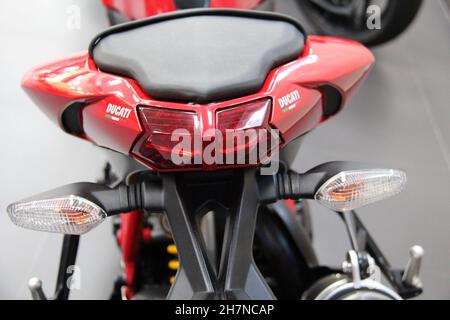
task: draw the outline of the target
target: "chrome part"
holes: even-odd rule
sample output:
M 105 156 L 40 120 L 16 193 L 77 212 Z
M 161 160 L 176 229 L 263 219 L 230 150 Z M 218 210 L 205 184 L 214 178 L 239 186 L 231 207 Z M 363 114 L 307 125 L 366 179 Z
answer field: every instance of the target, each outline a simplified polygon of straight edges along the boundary
M 376 264 L 374 259 L 369 255 L 365 253 L 359 253 L 354 250 L 350 250 L 347 254 L 347 260 L 343 262 L 342 266 L 343 274 L 336 274 L 323 278 L 315 283 L 310 289 L 305 292 L 304 299 L 323 300 L 403 300 L 396 292 L 380 283 L 381 273 L 379 268 Z M 367 269 L 361 270 L 361 265 L 366 266 L 367 264 Z
M 368 278 L 359 282 L 358 286 L 355 286 L 355 284 L 350 277 L 340 274 L 333 274 L 318 281 L 309 289 L 305 293 L 302 298 L 304 300 L 403 300 L 399 295 L 389 288 L 378 282 Z
M 358 283 L 362 279 L 369 278 L 374 281 L 381 282 L 381 270 L 376 264 L 375 260 L 368 254 L 359 254 L 352 250 L 348 254 L 347 260 L 342 263 L 342 270 L 344 274 L 352 277 L 354 283 Z M 364 271 L 360 269 L 360 259 L 364 259 L 367 263 L 367 267 Z
M 422 288 L 422 282 L 419 275 L 423 256 L 424 254 L 424 249 L 420 246 L 417 245 L 410 248 L 409 253 L 410 257 L 404 272 L 402 279 L 403 283 L 408 286 L 418 288 Z
M 32 300 L 47 300 L 47 298 L 44 293 L 42 287 L 42 281 L 38 278 L 34 277 L 30 279 L 28 283 L 28 287 L 30 291 L 32 298 Z
M 342 269 L 343 273 L 347 275 L 351 275 L 352 273 L 352 264 L 348 261 L 344 261 L 342 264 Z
M 377 282 L 381 282 L 381 271 L 379 267 L 377 266 L 375 261 L 368 253 L 366 257 L 368 262 L 368 267 L 366 271 L 367 274 L 369 278 L 370 279 Z
M 323 297 L 329 296 L 333 292 L 339 288 L 340 286 L 344 285 L 350 281 L 349 277 L 339 273 L 337 274 L 333 274 L 326 277 L 322 278 L 317 281 L 307 290 L 306 290 L 302 296 L 302 300 L 323 300 Z
M 370 279 L 361 280 L 357 285 L 349 280 L 349 283 L 341 284 L 332 288 L 326 288 L 330 290 L 325 290 L 317 296 L 316 300 L 348 300 L 349 296 L 353 296 L 353 299 L 359 300 L 363 297 L 365 297 L 364 300 L 403 300 L 400 296 L 392 290 L 378 282 L 374 281 Z
M 356 251 L 352 250 L 348 252 L 348 262 L 350 263 L 351 269 L 351 276 L 354 284 L 356 288 L 358 288 L 360 284 L 361 280 L 361 273 L 359 263 L 358 253 Z

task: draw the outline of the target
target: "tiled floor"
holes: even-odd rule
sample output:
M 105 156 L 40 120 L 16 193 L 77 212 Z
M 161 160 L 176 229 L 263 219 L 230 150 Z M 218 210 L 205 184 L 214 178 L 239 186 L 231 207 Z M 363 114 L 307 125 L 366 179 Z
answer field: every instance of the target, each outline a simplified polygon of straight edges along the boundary
M 449 15 L 441 1 L 427 0 L 421 13 L 411 29 L 397 41 L 374 50 L 377 58 L 377 64 L 368 80 L 344 112 L 315 131 L 306 139 L 301 155 L 297 160 L 299 171 L 328 160 L 353 160 L 404 168 L 409 173 L 409 187 L 403 194 L 388 201 L 371 206 L 361 211 L 362 218 L 394 265 L 402 268 L 407 259 L 409 245 L 420 244 L 427 250 L 423 271 L 425 293 L 422 298 L 450 298 L 450 22 Z M 31 67 L 44 61 L 87 48 L 90 39 L 107 25 L 100 1 L 83 0 L 0 1 L 0 73 L 2 77 L 0 89 L 0 109 L 2 113 L 0 167 L 1 192 L 0 197 L 0 283 L 0 299 L 28 298 L 26 283 L 29 276 L 36 275 L 42 278 L 47 292 L 52 292 L 55 281 L 61 237 L 22 230 L 12 226 L 5 213 L 7 203 L 59 185 L 82 180 L 93 181 L 97 178 L 105 158 L 102 152 L 87 144 L 65 135 L 46 119 L 21 91 L 19 85 L 22 75 Z M 73 293 L 73 298 L 107 298 L 114 278 L 119 269 L 119 258 L 110 230 L 110 225 L 106 223 L 82 239 L 78 263 L 81 267 L 82 289 Z M 335 215 L 313 204 L 316 246 L 322 263 L 340 264 L 348 245 L 343 227 Z M 74 2 L 81 7 L 81 30 L 71 30 L 66 27 L 69 7 Z M 295 13 L 296 8 L 286 0 L 280 2 L 280 11 Z

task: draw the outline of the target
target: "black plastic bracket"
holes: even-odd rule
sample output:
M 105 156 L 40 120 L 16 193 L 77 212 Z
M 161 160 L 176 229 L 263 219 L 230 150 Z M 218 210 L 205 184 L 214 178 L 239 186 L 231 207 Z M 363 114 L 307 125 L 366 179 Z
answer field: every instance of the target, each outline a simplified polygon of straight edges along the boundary
M 61 253 L 60 263 L 59 267 L 56 287 L 54 300 L 68 300 L 70 292 L 70 288 L 68 284 L 69 277 L 68 268 L 73 265 L 75 265 L 78 249 L 80 236 L 76 235 L 64 235 Z
M 180 261 L 180 266 L 174 283 L 168 295 L 168 299 L 231 299 L 248 299 L 269 300 L 276 299 L 254 263 L 252 250 L 259 200 L 257 195 L 256 170 L 247 168 L 241 176 L 240 186 L 235 185 L 239 192 L 235 192 L 238 198 L 234 207 L 225 208 L 221 213 L 227 216 L 219 266 L 215 267 L 208 255 L 198 227 L 198 217 L 201 213 L 185 203 L 190 200 L 184 197 L 174 175 L 162 175 L 164 188 L 165 208 L 172 230 Z
M 351 211 L 350 213 L 355 229 L 357 238 L 364 239 L 364 243 L 359 243 L 359 250 L 366 252 L 371 256 L 389 282 L 402 298 L 407 299 L 415 297 L 421 294 L 423 290 L 419 288 L 409 287 L 404 284 L 402 280 L 403 270 L 397 270 L 393 269 L 388 260 L 384 255 L 371 235 L 360 219 L 355 211 Z

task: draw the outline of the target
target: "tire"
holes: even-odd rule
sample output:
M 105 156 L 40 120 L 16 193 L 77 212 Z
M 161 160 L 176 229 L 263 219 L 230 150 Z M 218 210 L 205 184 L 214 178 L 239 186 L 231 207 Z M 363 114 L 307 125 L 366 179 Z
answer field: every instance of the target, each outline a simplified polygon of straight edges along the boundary
M 368 46 L 374 46 L 386 43 L 394 39 L 407 29 L 419 12 L 423 1 L 421 0 L 387 0 L 385 9 L 381 18 L 381 29 L 369 30 L 365 27 L 364 30 L 355 30 L 341 21 L 339 24 L 329 13 L 325 13 L 316 7 L 308 0 L 296 0 L 297 3 L 304 12 L 305 10 L 309 22 L 317 33 L 348 38 L 358 41 Z
M 313 241 L 313 232 L 312 219 L 311 212 L 309 204 L 306 200 L 302 200 L 304 201 L 301 201 L 301 207 L 299 219 L 301 224 L 305 230 L 311 242 Z
M 312 284 L 313 276 L 310 267 L 281 220 L 277 214 L 271 210 L 264 208 L 259 212 L 256 228 L 254 246 L 254 256 L 255 262 L 263 276 L 264 276 L 275 295 L 278 299 L 287 300 L 295 300 L 300 298 L 305 290 Z

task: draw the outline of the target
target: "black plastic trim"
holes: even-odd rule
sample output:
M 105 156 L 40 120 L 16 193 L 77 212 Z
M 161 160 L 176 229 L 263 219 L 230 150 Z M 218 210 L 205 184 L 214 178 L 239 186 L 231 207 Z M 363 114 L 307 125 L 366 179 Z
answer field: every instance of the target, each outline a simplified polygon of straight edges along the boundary
M 342 171 L 364 169 L 369 169 L 374 167 L 367 164 L 355 162 L 335 161 L 322 164 L 313 168 L 305 173 L 301 174 L 292 171 L 275 175 L 260 175 L 258 178 L 258 194 L 260 202 L 264 204 L 270 204 L 282 199 L 313 199 L 317 191 L 326 181 Z
M 101 184 L 89 183 L 76 183 L 60 187 L 31 197 L 21 201 L 25 202 L 56 198 L 72 195 L 84 198 L 94 203 L 99 206 L 110 216 L 135 210 L 141 210 L 145 209 L 159 211 L 163 209 L 163 192 L 161 183 L 154 181 L 149 181 L 139 184 L 127 186 L 121 185 L 113 189 Z
M 81 110 L 86 104 L 85 102 L 75 101 L 67 106 L 62 113 L 61 118 L 61 124 L 63 128 L 67 133 L 78 136 L 81 136 L 85 134 L 83 128 L 82 115 Z
M 209 1 L 207 0 L 174 0 L 174 2 L 177 8 L 182 10 L 196 8 L 202 8 L 209 7 Z
M 60 261 L 55 292 L 54 300 L 68 300 L 70 293 L 70 288 L 67 283 L 71 274 L 67 271 L 69 267 L 75 265 L 78 251 L 80 236 L 78 235 L 64 235 L 62 247 L 61 252 Z
M 343 100 L 342 95 L 340 91 L 334 87 L 329 85 L 323 85 L 318 88 L 322 91 L 324 101 L 323 106 L 324 110 L 323 111 L 323 115 L 326 117 L 332 116 L 339 112 L 340 108 L 341 110 Z
M 424 291 L 420 288 L 410 287 L 405 285 L 402 280 L 403 270 L 397 270 L 392 267 L 387 258 L 382 252 L 359 217 L 356 211 L 351 211 L 350 214 L 355 224 L 357 234 L 363 234 L 365 239 L 365 246 L 361 250 L 368 253 L 374 259 L 376 264 L 389 282 L 395 290 L 402 298 L 407 299 L 413 298 L 421 294 Z
M 162 174 L 165 199 L 165 211 L 168 217 L 179 256 L 180 262 L 180 268 L 168 296 L 169 300 L 188 299 L 207 299 L 234 300 L 238 299 L 271 300 L 275 298 L 272 292 L 255 264 L 253 257 L 253 242 L 259 203 L 256 190 L 256 169 L 247 169 L 243 171 L 230 171 L 232 184 L 228 189 L 231 193 L 223 199 L 229 202 L 226 206 L 223 202 L 219 214 L 225 216 L 227 220 L 224 232 L 223 243 L 218 266 L 210 259 L 198 228 L 198 218 L 205 212 L 210 207 L 200 204 L 199 200 L 204 203 L 209 199 L 214 202 L 218 202 L 223 195 L 215 192 L 222 189 L 219 184 L 212 191 L 211 180 L 206 184 L 195 182 L 187 176 L 176 176 L 169 174 Z M 190 192 L 197 187 L 205 191 L 202 198 L 191 197 Z M 226 175 L 227 171 L 219 174 Z

